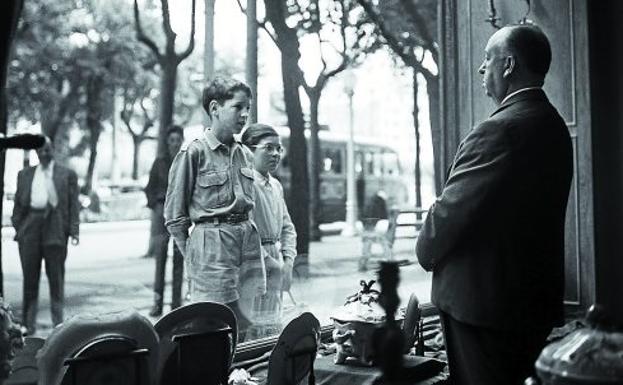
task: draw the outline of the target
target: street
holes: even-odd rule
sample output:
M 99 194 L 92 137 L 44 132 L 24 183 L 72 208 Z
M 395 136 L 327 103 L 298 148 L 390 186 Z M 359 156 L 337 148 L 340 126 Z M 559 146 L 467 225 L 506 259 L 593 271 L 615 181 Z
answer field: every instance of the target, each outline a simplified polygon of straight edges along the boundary
M 81 313 L 101 313 L 133 308 L 146 316 L 152 304 L 152 288 L 154 272 L 154 259 L 142 258 L 147 249 L 149 230 L 149 221 L 129 221 L 87 224 L 81 225 L 80 245 L 69 247 L 66 265 L 65 305 L 65 318 Z M 360 279 L 376 279 L 373 263 L 366 273 L 357 271 L 357 262 L 361 247 L 360 237 L 323 236 L 322 242 L 313 242 L 310 246 L 310 277 L 306 279 L 295 279 L 291 292 L 296 304 L 292 302 L 288 295 L 284 295 L 284 316 L 289 318 L 303 311 L 311 311 L 323 323 L 328 323 L 330 313 L 337 307 L 343 304 L 346 297 L 358 291 Z M 399 291 L 404 307 L 411 293 L 416 293 L 421 302 L 429 301 L 430 276 L 418 266 L 414 253 L 414 239 L 397 239 L 394 248 L 395 260 L 404 260 Z M 12 228 L 6 226 L 2 231 L 2 241 L 5 300 L 11 305 L 15 315 L 19 317 L 21 310 L 22 276 L 17 246 L 13 239 L 14 233 Z M 38 335 L 45 337 L 51 331 L 48 285 L 42 268 L 38 321 Z M 165 292 L 165 311 L 169 311 L 171 266 L 169 259 Z

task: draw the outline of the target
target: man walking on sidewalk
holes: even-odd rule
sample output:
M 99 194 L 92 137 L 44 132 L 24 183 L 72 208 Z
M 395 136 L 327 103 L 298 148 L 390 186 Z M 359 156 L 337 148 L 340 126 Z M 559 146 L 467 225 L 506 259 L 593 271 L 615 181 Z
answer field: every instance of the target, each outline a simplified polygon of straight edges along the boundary
M 50 138 L 46 138 L 46 143 L 37 150 L 40 165 L 26 168 L 19 172 L 12 221 L 15 228 L 23 274 L 23 300 L 22 309 L 23 323 L 27 327 L 29 336 L 36 332 L 36 322 L 38 306 L 38 292 L 42 260 L 45 261 L 45 268 L 49 283 L 52 321 L 55 326 L 63 321 L 64 284 L 65 264 L 67 253 L 67 243 L 70 236 L 72 245 L 79 245 L 79 209 L 77 176 L 74 171 L 55 163 L 53 157 L 53 147 Z

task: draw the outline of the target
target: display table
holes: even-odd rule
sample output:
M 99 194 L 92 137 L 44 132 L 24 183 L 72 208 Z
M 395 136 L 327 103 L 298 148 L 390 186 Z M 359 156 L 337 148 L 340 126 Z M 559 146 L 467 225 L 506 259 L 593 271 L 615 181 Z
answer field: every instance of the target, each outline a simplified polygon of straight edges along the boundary
M 380 373 L 379 368 L 350 365 L 337 365 L 333 363 L 333 355 L 317 357 L 314 366 L 314 371 L 317 385 L 372 385 Z M 429 358 L 410 356 L 405 365 L 417 371 L 414 377 L 419 379 L 407 383 L 413 385 L 439 385 L 447 383 L 445 374 L 439 374 L 440 361 Z

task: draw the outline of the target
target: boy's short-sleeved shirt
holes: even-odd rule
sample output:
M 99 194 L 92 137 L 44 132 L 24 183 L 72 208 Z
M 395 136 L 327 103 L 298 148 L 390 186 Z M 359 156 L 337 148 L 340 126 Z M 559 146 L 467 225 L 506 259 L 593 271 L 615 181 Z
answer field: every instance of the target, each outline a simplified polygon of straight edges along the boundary
M 174 159 L 169 172 L 169 184 L 165 206 L 165 213 L 166 225 L 170 233 L 175 237 L 188 238 L 188 230 L 192 223 L 200 223 L 210 218 L 235 213 L 248 213 L 254 206 L 253 179 L 254 181 L 252 153 L 238 141 L 234 141 L 230 147 L 219 141 L 209 128 L 203 136 L 191 142 L 186 149 L 181 150 Z

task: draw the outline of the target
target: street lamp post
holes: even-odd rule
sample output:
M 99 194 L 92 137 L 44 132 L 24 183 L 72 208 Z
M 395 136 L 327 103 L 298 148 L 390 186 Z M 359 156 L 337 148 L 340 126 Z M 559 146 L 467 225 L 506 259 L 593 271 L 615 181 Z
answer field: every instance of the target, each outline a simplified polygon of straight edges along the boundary
M 342 232 L 343 236 L 355 236 L 357 232 L 356 224 L 357 220 L 357 199 L 356 192 L 355 169 L 354 129 L 354 111 L 353 100 L 355 83 L 356 79 L 352 71 L 346 71 L 344 79 L 344 90 L 348 97 L 349 105 L 349 133 L 347 145 L 347 153 L 346 166 L 347 178 L 346 182 L 347 186 L 346 207 L 346 222 Z

